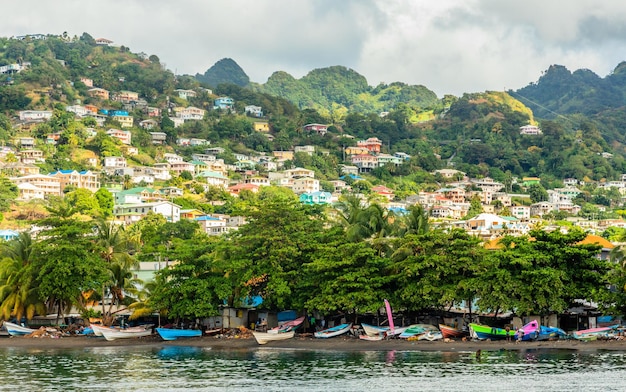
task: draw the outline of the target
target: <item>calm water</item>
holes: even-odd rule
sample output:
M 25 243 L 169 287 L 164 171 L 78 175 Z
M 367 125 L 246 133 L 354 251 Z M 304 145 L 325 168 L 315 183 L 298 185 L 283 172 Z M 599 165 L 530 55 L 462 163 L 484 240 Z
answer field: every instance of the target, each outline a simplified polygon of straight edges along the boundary
M 254 351 L 226 351 L 201 348 L 172 346 L 163 348 L 128 348 L 120 347 L 67 350 L 0 349 L 0 390 L 27 391 L 174 391 L 179 390 L 202 391 L 225 390 L 286 391 L 302 390 L 309 391 L 339 390 L 344 391 L 493 391 L 517 390 L 534 391 L 626 391 L 626 353 L 580 353 L 573 351 L 551 351 L 531 350 L 523 352 L 501 351 L 483 353 L 479 360 L 474 353 L 386 352 L 346 352 L 277 350 L 265 347 Z

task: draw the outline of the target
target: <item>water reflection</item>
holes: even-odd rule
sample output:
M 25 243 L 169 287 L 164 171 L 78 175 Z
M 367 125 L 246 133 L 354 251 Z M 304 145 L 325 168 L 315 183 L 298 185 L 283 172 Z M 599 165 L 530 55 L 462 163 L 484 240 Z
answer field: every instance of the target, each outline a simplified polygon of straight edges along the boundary
M 343 352 L 261 349 L 249 351 L 212 350 L 185 346 L 166 346 L 159 348 L 134 348 L 114 347 L 64 350 L 0 349 L 0 389 L 61 391 L 82 389 L 97 390 L 191 390 L 198 391 L 255 389 L 277 391 L 301 388 L 308 390 L 359 390 L 381 388 L 388 390 L 415 390 L 417 384 L 421 390 L 460 389 L 467 391 L 500 390 L 523 386 L 526 391 L 619 390 L 626 375 L 626 356 L 622 353 L 589 353 L 563 350 L 483 351 L 478 362 L 475 352 L 409 352 L 403 351 Z

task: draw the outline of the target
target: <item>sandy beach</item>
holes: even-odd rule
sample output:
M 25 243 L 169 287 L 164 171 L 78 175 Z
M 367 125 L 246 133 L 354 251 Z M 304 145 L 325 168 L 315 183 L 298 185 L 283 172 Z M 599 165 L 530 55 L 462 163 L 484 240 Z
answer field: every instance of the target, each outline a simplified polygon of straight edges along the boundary
M 43 337 L 39 338 L 19 337 L 6 337 L 0 338 L 0 348 L 74 349 L 96 347 L 116 347 L 151 346 L 155 347 L 180 346 L 208 347 L 220 350 L 255 350 L 259 348 L 310 350 L 349 351 L 429 351 L 456 352 L 508 350 L 556 349 L 563 350 L 592 351 L 626 351 L 626 340 L 613 340 L 586 342 L 574 340 L 562 340 L 518 343 L 502 341 L 464 341 L 458 340 L 450 342 L 436 341 L 408 341 L 400 339 L 396 339 L 381 341 L 365 341 L 352 337 L 338 337 L 327 339 L 318 339 L 308 336 L 297 336 L 292 339 L 281 341 L 271 342 L 265 345 L 258 345 L 254 338 L 232 338 L 208 336 L 170 341 L 163 341 L 157 334 L 149 337 L 124 340 L 108 341 L 102 338 L 83 336 L 73 336 L 57 338 Z

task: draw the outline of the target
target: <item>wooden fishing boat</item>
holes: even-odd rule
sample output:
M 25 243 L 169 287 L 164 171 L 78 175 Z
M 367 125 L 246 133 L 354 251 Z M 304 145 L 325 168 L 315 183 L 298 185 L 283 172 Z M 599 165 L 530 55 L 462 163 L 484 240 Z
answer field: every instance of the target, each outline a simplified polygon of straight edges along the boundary
M 518 330 L 511 330 L 507 331 L 507 329 L 471 323 L 469 326 L 473 337 L 482 340 L 490 339 L 491 340 L 500 340 L 509 338 L 515 341 L 518 337 Z M 520 328 L 525 332 L 521 340 L 526 341 L 535 340 L 538 336 L 539 323 L 535 320 L 534 320 Z
M 101 330 L 102 334 L 107 341 L 112 341 L 120 339 L 138 338 L 143 337 L 149 336 L 153 333 L 151 329 L 146 329 L 142 328 L 138 330 L 133 328 L 134 329 L 113 329 L 111 328 L 107 329 L 105 328 Z
M 567 338 L 567 333 L 563 329 L 555 327 L 540 326 L 538 333 L 538 336 L 536 340 L 545 340 L 554 339 Z
M 374 336 L 372 336 L 365 334 L 359 335 L 359 339 L 367 341 L 380 341 L 384 339 L 385 335 L 386 334 L 382 333 Z
M 21 336 L 28 335 L 34 332 L 36 330 L 26 327 L 24 327 L 20 325 L 13 323 L 5 321 L 3 323 L 4 327 L 11 336 Z
M 389 327 L 377 326 L 364 323 L 361 323 L 361 327 L 362 327 L 365 333 L 365 335 L 374 337 L 380 335 L 387 333 L 390 329 Z
M 100 337 L 104 336 L 103 331 L 109 331 L 111 330 L 118 331 L 139 332 L 149 330 L 147 331 L 151 331 L 153 324 L 147 325 L 127 328 L 123 329 L 119 327 L 108 327 L 96 324 L 91 324 L 90 328 L 92 329 L 95 336 L 100 336 Z
M 341 324 L 321 331 L 315 332 L 314 336 L 317 338 L 328 338 L 341 335 L 342 334 L 346 333 L 351 329 L 352 325 L 352 323 L 347 323 L 345 324 Z
M 443 338 L 443 334 L 439 331 L 426 331 L 428 332 L 422 334 L 418 336 L 417 340 L 424 340 L 431 341 L 442 340 Z
M 289 321 L 283 323 L 278 326 L 268 330 L 268 333 L 286 332 L 290 330 L 295 330 L 302 325 L 305 319 L 304 315 L 302 317 Z
M 444 338 L 452 339 L 453 338 L 460 338 L 464 337 L 468 335 L 468 332 L 443 324 L 439 324 L 438 326 Z
M 595 340 L 601 337 L 608 337 L 610 333 L 612 333 L 619 325 L 619 324 L 611 326 L 594 328 L 576 331 L 571 334 L 572 337 L 579 340 Z
M 438 332 L 440 331 L 436 326 L 428 324 L 412 324 L 404 331 L 398 336 L 401 338 L 406 339 L 420 335 L 425 333 L 429 331 Z
M 274 333 L 264 332 L 253 331 L 253 335 L 255 338 L 258 344 L 262 345 L 272 341 L 277 341 L 284 340 L 292 338 L 295 334 L 295 330 L 289 330 L 291 331 Z
M 202 337 L 202 331 L 198 329 L 183 329 L 161 328 L 156 328 L 156 330 L 159 335 L 163 340 L 170 341 L 180 338 Z

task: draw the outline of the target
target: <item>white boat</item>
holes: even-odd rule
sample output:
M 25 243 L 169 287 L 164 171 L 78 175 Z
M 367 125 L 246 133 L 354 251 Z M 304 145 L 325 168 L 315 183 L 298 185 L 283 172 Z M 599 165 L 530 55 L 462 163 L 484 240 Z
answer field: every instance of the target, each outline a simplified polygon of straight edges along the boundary
M 136 330 L 124 329 L 122 330 L 112 329 L 101 329 L 102 334 L 107 341 L 111 341 L 119 339 L 138 338 L 152 335 L 152 329 L 144 329 Z
M 376 336 L 384 334 L 390 330 L 389 327 L 385 327 L 372 325 L 364 323 L 361 323 L 361 327 L 362 327 L 366 335 L 369 336 L 376 337 Z
M 151 332 L 152 325 L 133 327 L 122 329 L 118 327 L 109 327 L 93 324 L 89 327 L 91 327 L 93 331 L 95 336 L 104 336 L 103 332 L 116 331 L 139 332 L 147 331 Z
M 385 336 L 384 333 L 381 333 L 381 334 L 374 336 L 366 335 L 368 334 L 363 335 L 359 335 L 359 339 L 367 341 L 379 341 L 383 340 Z
M 293 330 L 287 331 L 289 332 L 275 333 L 263 332 L 253 331 L 253 334 L 258 344 L 262 345 L 267 343 L 271 341 L 276 341 L 289 339 L 294 337 L 295 331 Z
M 5 321 L 3 322 L 4 326 L 8 333 L 12 336 L 21 336 L 28 335 L 34 332 L 36 330 L 26 327 L 24 327 L 20 325 L 13 323 Z
M 314 336 L 317 338 L 328 338 L 340 335 L 346 333 L 351 330 L 352 324 L 353 323 L 349 323 L 345 324 L 341 324 L 337 326 L 326 329 L 321 331 L 315 332 Z

